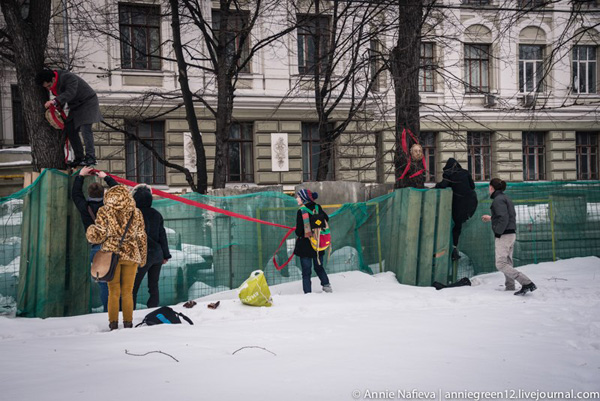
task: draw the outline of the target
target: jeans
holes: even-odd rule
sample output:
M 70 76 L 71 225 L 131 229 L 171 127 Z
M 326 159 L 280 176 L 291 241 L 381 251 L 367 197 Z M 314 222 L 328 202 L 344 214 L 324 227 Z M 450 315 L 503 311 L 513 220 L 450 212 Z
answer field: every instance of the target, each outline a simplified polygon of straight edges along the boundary
M 101 302 L 103 306 L 103 311 L 106 312 L 108 311 L 108 284 L 105 282 L 98 282 L 99 287 L 100 291 L 100 296 Z M 101 248 L 101 244 L 95 244 L 91 246 L 90 255 L 90 264 L 91 264 L 95 255 Z
M 159 304 L 159 280 L 162 263 L 153 264 L 153 265 L 138 269 L 135 280 L 133 291 L 134 309 L 135 309 L 137 302 L 137 294 L 142 281 L 147 272 L 148 274 L 148 289 L 150 296 L 147 302 L 147 307 L 150 308 L 157 307 Z
M 312 266 L 314 261 L 314 269 L 316 273 L 320 280 L 322 286 L 329 285 L 329 280 L 323 266 L 323 255 L 320 255 L 318 259 L 315 257 L 301 257 L 300 259 L 302 271 L 303 289 L 305 294 L 311 292 L 311 284 Z
M 83 146 L 78 131 L 80 130 L 82 134 L 84 140 L 86 153 L 84 154 L 87 156 L 95 157 L 94 138 L 92 130 L 92 124 L 87 124 L 83 125 L 76 130 L 72 120 L 67 122 L 65 127 L 68 139 L 73 149 L 75 158 L 80 160 L 84 158 Z

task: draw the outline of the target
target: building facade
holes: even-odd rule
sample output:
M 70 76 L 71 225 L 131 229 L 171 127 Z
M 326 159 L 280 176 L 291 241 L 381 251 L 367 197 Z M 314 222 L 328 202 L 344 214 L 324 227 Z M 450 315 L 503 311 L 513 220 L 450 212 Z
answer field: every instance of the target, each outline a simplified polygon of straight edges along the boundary
M 599 107 L 598 55 L 600 11 L 595 1 L 562 1 L 545 4 L 534 1 L 444 0 L 423 29 L 420 78 L 421 140 L 428 164 L 427 182 L 440 181 L 444 162 L 452 156 L 471 172 L 475 181 L 487 181 L 496 176 L 509 181 L 599 180 Z M 78 30 L 78 19 L 69 20 L 70 33 L 55 28 L 56 43 L 63 43 L 76 61 L 72 69 L 97 90 L 106 121 L 133 131 L 148 141 L 170 162 L 193 169 L 195 157 L 183 108 L 176 108 L 177 102 L 169 97 L 179 89 L 177 65 L 169 55 L 172 38 L 168 5 L 158 0 L 120 2 L 111 0 L 112 24 L 96 35 Z M 319 153 L 318 124 L 309 86 L 302 86 L 303 75 L 311 66 L 311 44 L 303 29 L 296 29 L 258 52 L 239 76 L 226 160 L 228 186 L 282 184 L 285 190 L 316 178 Z M 379 102 L 372 104 L 374 118 L 353 121 L 336 141 L 329 179 L 381 183 L 394 183 L 393 153 L 395 148 L 393 97 L 389 72 L 382 73 L 377 91 Z M 99 168 L 130 179 L 177 191 L 188 186 L 184 174 L 163 166 L 138 142 L 126 140 L 125 135 L 100 124 L 94 128 Z M 20 103 L 15 74 L 4 67 L 0 94 L 1 134 L 3 147 L 27 144 L 19 111 Z M 197 114 L 208 161 L 209 185 L 214 168 L 216 123 L 211 113 L 198 103 Z M 208 74 L 189 75 L 193 90 L 210 90 L 215 81 Z M 393 31 L 371 45 L 383 53 L 394 47 Z M 268 23 L 264 18 L 258 22 L 251 40 L 259 41 Z M 278 167 L 274 138 L 283 138 L 283 157 Z M 218 22 L 217 4 L 206 2 L 206 14 Z M 338 116 L 332 116 L 332 125 L 343 118 L 343 102 Z M 121 38 L 129 38 L 139 46 L 127 45 Z M 147 116 L 158 116 L 148 121 L 140 122 Z

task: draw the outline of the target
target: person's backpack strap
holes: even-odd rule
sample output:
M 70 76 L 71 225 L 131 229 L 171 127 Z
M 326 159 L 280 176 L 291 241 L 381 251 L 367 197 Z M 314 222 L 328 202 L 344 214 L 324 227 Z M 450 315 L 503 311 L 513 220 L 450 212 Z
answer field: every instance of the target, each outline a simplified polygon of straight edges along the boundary
M 141 321 L 143 322 L 141 322 L 135 326 L 136 328 L 146 323 L 146 318 L 145 318 Z
M 95 222 L 96 218 L 96 217 L 91 207 L 91 205 L 90 207 L 88 204 L 87 209 L 90 215 Z
M 191 325 L 193 325 L 193 324 L 192 320 L 183 314 L 184 313 L 177 312 L 177 315 L 184 319 L 186 321 Z

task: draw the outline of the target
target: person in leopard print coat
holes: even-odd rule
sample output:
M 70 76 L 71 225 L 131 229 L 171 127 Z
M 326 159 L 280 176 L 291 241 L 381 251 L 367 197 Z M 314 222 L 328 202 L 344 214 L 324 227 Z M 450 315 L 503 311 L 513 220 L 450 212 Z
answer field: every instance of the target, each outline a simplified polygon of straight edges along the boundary
M 133 328 L 133 301 L 132 292 L 138 267 L 146 264 L 147 246 L 147 237 L 142 213 L 136 206 L 135 201 L 125 186 L 119 185 L 107 190 L 104 195 L 104 206 L 99 209 L 94 224 L 88 227 L 86 234 L 87 240 L 93 244 L 101 244 L 101 250 L 109 252 L 115 252 L 120 256 L 113 280 L 108 283 L 109 291 L 108 308 L 109 326 L 111 330 L 118 328 L 119 300 L 121 298 L 124 328 Z M 119 243 L 123 234 L 128 221 L 132 217 L 131 223 L 120 250 Z

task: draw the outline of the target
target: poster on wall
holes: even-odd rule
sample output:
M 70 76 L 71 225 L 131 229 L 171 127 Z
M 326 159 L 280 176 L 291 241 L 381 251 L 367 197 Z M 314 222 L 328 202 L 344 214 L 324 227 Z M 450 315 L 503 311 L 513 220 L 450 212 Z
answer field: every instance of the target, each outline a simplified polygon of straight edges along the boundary
M 184 167 L 188 169 L 191 172 L 196 172 L 196 154 L 192 138 L 190 132 L 184 132 L 183 136 L 184 142 Z
M 288 133 L 271 133 L 271 144 L 272 166 L 272 171 L 276 172 L 283 171 L 289 171 L 289 163 L 288 140 Z

